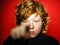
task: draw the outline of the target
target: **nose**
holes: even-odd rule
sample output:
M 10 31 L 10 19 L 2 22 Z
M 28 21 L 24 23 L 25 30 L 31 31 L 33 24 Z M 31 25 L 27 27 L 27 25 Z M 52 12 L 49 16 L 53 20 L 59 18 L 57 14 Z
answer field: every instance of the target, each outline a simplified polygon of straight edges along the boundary
M 34 26 L 32 22 L 29 23 L 29 28 L 32 29 L 34 28 Z

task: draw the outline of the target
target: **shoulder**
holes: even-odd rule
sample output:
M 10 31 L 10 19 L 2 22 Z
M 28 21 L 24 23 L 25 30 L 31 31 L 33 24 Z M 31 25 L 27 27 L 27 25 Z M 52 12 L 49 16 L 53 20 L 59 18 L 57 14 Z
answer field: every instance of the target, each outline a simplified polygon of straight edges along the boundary
M 59 45 L 57 40 L 56 39 L 52 37 L 47 35 L 43 35 L 42 37 L 43 37 L 44 44 L 45 43 L 52 45 Z

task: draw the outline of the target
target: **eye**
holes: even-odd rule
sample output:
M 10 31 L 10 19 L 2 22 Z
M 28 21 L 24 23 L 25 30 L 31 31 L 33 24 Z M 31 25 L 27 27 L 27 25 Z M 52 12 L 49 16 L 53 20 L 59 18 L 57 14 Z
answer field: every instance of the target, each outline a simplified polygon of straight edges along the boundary
M 29 21 L 24 21 L 24 23 L 27 23 Z
M 35 20 L 35 22 L 40 22 L 37 20 Z

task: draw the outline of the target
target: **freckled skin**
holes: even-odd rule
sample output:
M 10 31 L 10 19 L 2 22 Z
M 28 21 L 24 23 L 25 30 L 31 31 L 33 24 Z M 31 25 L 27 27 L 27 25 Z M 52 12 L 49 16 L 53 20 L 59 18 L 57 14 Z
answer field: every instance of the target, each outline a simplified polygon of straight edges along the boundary
M 40 16 L 38 15 L 36 14 L 38 13 L 35 13 L 33 14 L 29 17 L 23 22 L 21 23 L 25 26 L 27 26 L 28 24 L 29 30 L 30 38 L 33 38 L 37 36 L 41 31 L 42 25 L 42 21 Z M 37 16 L 36 17 L 36 15 L 37 15 Z

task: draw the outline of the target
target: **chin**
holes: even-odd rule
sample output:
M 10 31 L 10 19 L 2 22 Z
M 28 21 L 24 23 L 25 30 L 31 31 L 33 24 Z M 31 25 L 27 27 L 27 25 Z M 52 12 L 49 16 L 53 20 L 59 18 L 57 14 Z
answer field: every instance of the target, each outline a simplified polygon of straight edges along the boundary
M 35 38 L 37 36 L 35 35 L 30 35 L 30 38 Z

